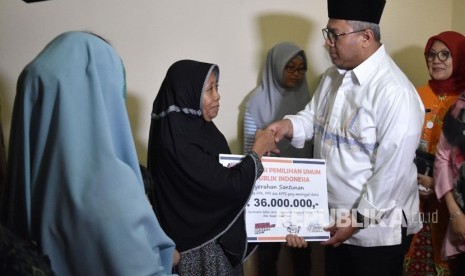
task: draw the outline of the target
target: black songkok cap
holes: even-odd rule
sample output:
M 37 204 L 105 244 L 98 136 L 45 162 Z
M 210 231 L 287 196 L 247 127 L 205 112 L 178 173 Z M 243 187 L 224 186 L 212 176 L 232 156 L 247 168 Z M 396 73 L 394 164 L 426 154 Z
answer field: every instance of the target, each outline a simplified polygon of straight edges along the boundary
M 384 0 L 328 0 L 328 17 L 332 19 L 336 19 L 349 20 L 369 22 L 379 24 L 383 11 L 386 1 Z

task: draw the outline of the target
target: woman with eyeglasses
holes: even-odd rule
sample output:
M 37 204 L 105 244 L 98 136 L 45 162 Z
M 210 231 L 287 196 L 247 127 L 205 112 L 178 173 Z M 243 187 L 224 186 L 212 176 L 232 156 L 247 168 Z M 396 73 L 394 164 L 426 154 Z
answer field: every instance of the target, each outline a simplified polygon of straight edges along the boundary
M 262 74 L 262 80 L 258 87 L 253 90 L 247 102 L 244 118 L 244 153 L 249 152 L 254 142 L 254 136 L 257 129 L 262 129 L 272 122 L 281 119 L 287 114 L 293 114 L 303 109 L 310 100 L 309 92 L 307 82 L 305 78 L 307 70 L 307 59 L 304 51 L 298 46 L 290 42 L 282 42 L 277 44 L 268 51 Z M 258 246 L 257 252 L 258 254 L 258 275 L 277 275 L 277 264 L 281 246 L 281 243 L 263 243 Z M 311 249 L 309 247 L 304 249 L 296 248 L 291 248 L 292 259 L 295 275 L 309 275 L 311 268 Z M 310 143 L 304 149 L 298 149 L 291 146 L 289 140 L 283 139 L 278 145 L 281 157 L 295 157 L 310 158 L 312 154 Z
M 434 156 L 443 126 L 443 120 L 448 108 L 454 104 L 461 92 L 465 91 L 465 36 L 459 33 L 451 31 L 446 31 L 432 37 L 427 41 L 424 54 L 430 78 L 428 84 L 417 89 L 425 107 L 425 118 L 420 141 L 419 150 L 430 154 Z M 434 182 L 431 169 L 429 174 L 424 171 L 418 171 L 418 181 L 421 198 L 420 204 L 424 219 L 422 230 L 414 236 L 410 249 L 406 257 L 406 271 L 410 273 L 419 273 L 423 276 L 427 273 L 446 273 L 449 269 L 447 263 L 441 259 L 440 249 L 447 225 L 448 217 L 447 210 L 444 203 L 437 200 L 434 194 Z
M 310 100 L 310 95 L 306 79 L 307 65 L 307 59 L 304 51 L 298 46 L 290 42 L 282 42 L 277 44 L 268 51 L 265 63 L 263 67 L 262 78 L 261 82 L 252 92 L 247 100 L 244 118 L 244 152 L 248 152 L 253 144 L 254 140 L 255 131 L 266 127 L 271 122 L 281 119 L 287 114 L 293 114 L 303 109 Z M 304 150 L 294 148 L 288 143 L 279 143 L 280 156 L 293 157 L 310 157 L 311 149 L 308 147 Z

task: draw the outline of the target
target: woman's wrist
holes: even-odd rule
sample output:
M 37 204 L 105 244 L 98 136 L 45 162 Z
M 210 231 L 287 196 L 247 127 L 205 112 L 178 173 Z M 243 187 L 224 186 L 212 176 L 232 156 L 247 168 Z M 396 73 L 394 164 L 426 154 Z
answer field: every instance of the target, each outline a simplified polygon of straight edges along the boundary
M 253 149 L 248 153 L 251 154 L 255 154 L 256 155 L 258 159 L 262 159 L 261 158 L 263 155 L 264 154 L 260 154 L 259 151 L 254 150 L 256 149 Z
M 252 150 L 249 154 L 254 160 L 254 161 L 256 165 L 256 173 L 257 179 L 263 173 L 264 169 L 263 165 L 261 161 L 261 157 L 254 151 Z
M 455 220 L 456 217 L 464 214 L 461 212 L 463 211 L 459 210 L 457 211 L 456 211 L 452 213 L 451 214 L 449 219 L 452 221 Z

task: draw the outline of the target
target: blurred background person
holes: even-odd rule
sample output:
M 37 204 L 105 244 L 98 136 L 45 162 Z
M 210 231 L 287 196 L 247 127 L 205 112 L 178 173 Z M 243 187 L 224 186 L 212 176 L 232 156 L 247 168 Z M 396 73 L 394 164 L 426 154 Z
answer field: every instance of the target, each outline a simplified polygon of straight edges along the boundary
M 431 37 L 427 41 L 424 52 L 428 72 L 431 78 L 425 86 L 416 88 L 425 107 L 425 116 L 420 141 L 419 150 L 430 155 L 434 158 L 438 141 L 442 130 L 444 117 L 447 111 L 456 101 L 460 93 L 465 90 L 465 38 L 462 34 L 451 31 L 445 31 Z M 413 238 L 410 249 L 405 258 L 405 269 L 407 273 L 414 275 L 425 275 L 429 273 L 441 275 L 449 273 L 447 263 L 441 259 L 440 250 L 448 222 L 448 213 L 444 201 L 439 202 L 434 193 L 433 167 L 430 167 L 429 173 L 419 172 L 418 179 L 420 190 L 420 203 L 423 214 L 423 227 Z
M 41 249 L 50 259 L 53 271 L 58 275 L 171 275 L 174 251 L 174 243 L 163 232 L 146 197 L 125 104 L 126 87 L 123 63 L 112 47 L 107 42 L 93 34 L 82 32 L 66 32 L 53 39 L 37 57 L 24 68 L 18 80 L 10 138 L 6 190 L 2 205 L 3 222 L 15 234 L 22 238 L 35 240 Z
M 450 275 L 455 276 L 460 276 L 465 275 L 465 206 L 464 202 L 465 196 L 465 164 L 464 160 L 465 156 L 465 93 L 462 93 L 455 104 L 449 110 L 445 116 L 442 134 L 437 146 L 434 172 L 435 188 L 436 194 L 438 199 L 445 202 L 448 211 L 449 225 L 443 241 L 441 253 L 443 259 L 448 261 L 450 270 Z
M 310 95 L 306 79 L 307 65 L 307 59 L 304 50 L 292 42 L 282 42 L 277 44 L 269 50 L 263 67 L 261 83 L 252 92 L 247 102 L 244 117 L 244 153 L 251 151 L 254 140 L 256 130 L 265 128 L 269 124 L 282 118 L 288 114 L 293 114 L 303 109 L 310 100 Z M 277 264 L 282 243 L 265 242 L 258 244 L 257 252 L 258 262 L 258 275 L 269 276 L 277 275 Z M 294 274 L 304 276 L 310 275 L 311 267 L 311 246 L 304 249 L 296 248 L 290 248 Z M 309 158 L 313 156 L 310 142 L 306 143 L 305 147 L 300 149 L 294 148 L 287 139 L 282 139 L 278 145 L 280 151 L 279 156 L 284 157 L 294 157 Z

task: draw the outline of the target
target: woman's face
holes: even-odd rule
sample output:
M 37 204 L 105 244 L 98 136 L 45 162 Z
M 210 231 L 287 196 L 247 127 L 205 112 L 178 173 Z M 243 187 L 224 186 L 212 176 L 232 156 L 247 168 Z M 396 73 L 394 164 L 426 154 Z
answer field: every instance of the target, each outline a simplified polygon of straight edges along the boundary
M 302 58 L 296 57 L 292 59 L 286 64 L 286 65 L 283 71 L 283 86 L 288 89 L 292 89 L 296 87 L 301 83 L 305 76 L 306 71 L 304 61 Z
M 213 120 L 218 115 L 219 109 L 219 104 L 220 96 L 218 92 L 218 83 L 214 74 L 210 74 L 210 75 L 205 88 L 202 94 L 202 115 L 205 121 L 209 122 Z
M 428 68 L 429 73 L 432 79 L 437 80 L 445 80 L 451 77 L 453 70 L 453 61 L 450 52 L 449 48 L 441 41 L 435 40 L 432 45 L 427 56 L 433 57 L 435 54 L 434 58 L 427 60 Z M 440 56 L 444 57 L 448 52 L 448 58 L 444 60 L 445 61 L 440 60 Z

